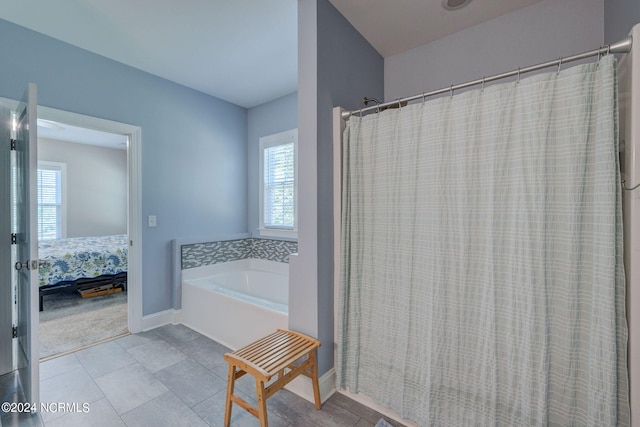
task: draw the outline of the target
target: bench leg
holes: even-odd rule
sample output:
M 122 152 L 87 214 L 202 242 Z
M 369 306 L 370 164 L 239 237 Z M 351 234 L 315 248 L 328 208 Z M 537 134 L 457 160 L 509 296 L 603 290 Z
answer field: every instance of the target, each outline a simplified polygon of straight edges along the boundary
M 224 426 L 229 427 L 232 411 L 232 404 L 231 397 L 234 391 L 235 373 L 235 366 L 229 363 L 228 377 L 227 384 L 227 390 L 225 407 Z
M 315 404 L 316 409 L 321 409 L 321 400 L 320 396 L 318 375 L 317 362 L 316 351 L 315 349 L 309 352 L 309 357 L 312 361 L 311 368 L 311 376 L 313 388 Z
M 268 427 L 267 412 L 267 407 L 266 402 L 264 382 L 256 378 L 257 405 L 260 423 L 260 427 Z

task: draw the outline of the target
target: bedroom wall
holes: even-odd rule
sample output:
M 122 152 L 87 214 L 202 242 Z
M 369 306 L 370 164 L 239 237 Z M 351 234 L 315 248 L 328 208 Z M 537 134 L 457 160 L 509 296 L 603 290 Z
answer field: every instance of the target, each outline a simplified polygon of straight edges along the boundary
M 127 234 L 127 157 L 126 150 L 40 138 L 38 142 L 38 160 L 66 163 L 67 237 L 79 237 Z
M 19 99 L 29 81 L 38 84 L 39 105 L 139 126 L 142 130 L 142 216 L 157 215 L 157 227 L 148 228 L 144 220 L 142 234 L 143 316 L 173 308 L 171 239 L 247 232 L 247 110 L 235 105 L 59 41 L 0 19 L 0 53 L 3 69 L 0 79 L 0 97 Z
M 499 73 L 594 49 L 604 44 L 604 0 L 544 0 L 528 7 L 518 10 L 403 53 L 385 58 L 385 101 L 410 96 Z
M 261 137 L 297 128 L 298 124 L 298 93 L 296 92 L 255 107 L 248 109 L 248 156 L 247 160 L 248 172 L 248 232 L 255 237 L 260 237 L 257 230 L 259 223 L 259 141 Z

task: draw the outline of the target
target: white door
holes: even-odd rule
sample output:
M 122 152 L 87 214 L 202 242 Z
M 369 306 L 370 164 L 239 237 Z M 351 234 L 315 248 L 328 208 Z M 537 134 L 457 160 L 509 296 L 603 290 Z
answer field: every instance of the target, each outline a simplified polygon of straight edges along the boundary
M 38 274 L 37 221 L 37 102 L 36 85 L 30 83 L 16 112 L 15 160 L 17 185 L 16 199 L 16 246 L 17 260 L 14 267 L 17 271 L 16 292 L 17 317 L 16 321 L 17 331 L 17 367 L 27 402 L 39 404 L 39 385 L 38 288 L 39 278 Z
M 13 371 L 13 333 L 12 329 L 13 323 L 13 274 L 12 249 L 10 237 L 13 232 L 11 224 L 11 172 L 11 117 L 11 110 L 8 106 L 0 105 L 0 214 L 0 235 L 4 242 L 0 246 L 0 370 L 0 376 Z

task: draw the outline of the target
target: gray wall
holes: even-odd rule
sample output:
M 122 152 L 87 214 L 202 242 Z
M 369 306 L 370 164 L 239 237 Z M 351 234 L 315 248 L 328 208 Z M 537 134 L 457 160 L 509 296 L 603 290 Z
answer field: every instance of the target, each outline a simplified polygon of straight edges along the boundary
M 333 163 L 332 110 L 335 105 L 354 110 L 361 106 L 363 96 L 382 97 L 383 89 L 383 59 L 334 7 L 326 0 L 299 0 L 299 144 L 300 225 L 298 250 L 299 260 L 291 260 L 293 275 L 296 268 L 307 274 L 304 280 L 291 284 L 296 288 L 289 293 L 297 303 L 290 307 L 290 324 L 292 328 L 312 333 L 323 342 L 318 355 L 320 375 L 326 372 L 333 366 L 334 309 L 333 303 Z
M 257 230 L 259 222 L 259 141 L 261 137 L 297 128 L 298 124 L 298 94 L 296 92 L 252 108 L 248 110 L 248 157 L 247 161 L 248 169 L 248 232 L 259 238 Z
M 143 280 L 143 315 L 149 315 L 173 307 L 171 239 L 206 235 L 217 235 L 247 232 L 247 110 L 240 107 L 100 56 L 0 19 L 0 52 L 3 68 L 0 84 L 0 97 L 19 99 L 29 81 L 38 84 L 39 105 L 140 126 L 142 130 L 142 216 L 157 215 L 157 228 L 147 228 L 144 220 L 142 234 Z
M 67 212 L 66 237 L 104 236 L 106 235 L 127 234 L 127 155 L 125 150 L 40 138 L 38 142 L 38 160 L 66 163 L 66 204 Z
M 605 0 L 604 6 L 605 44 L 611 44 L 619 41 L 629 34 L 631 29 L 635 24 L 640 23 L 640 1 L 636 0 Z
M 604 44 L 604 0 L 544 0 L 531 6 L 518 10 L 403 53 L 385 58 L 385 101 L 421 93 L 527 66 L 594 49 Z

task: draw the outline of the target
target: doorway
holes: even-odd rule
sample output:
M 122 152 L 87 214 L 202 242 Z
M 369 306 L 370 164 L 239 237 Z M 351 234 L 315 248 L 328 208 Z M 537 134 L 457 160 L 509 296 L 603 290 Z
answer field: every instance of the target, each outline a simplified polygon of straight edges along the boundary
M 127 265 L 127 290 L 126 294 L 127 304 L 127 329 L 132 333 L 142 332 L 142 267 L 141 180 L 141 127 L 51 108 L 38 106 L 38 120 L 95 131 L 123 136 L 126 140 L 127 184 L 127 228 L 126 233 L 128 242 Z
M 40 310 L 40 360 L 48 359 L 111 339 L 128 333 L 126 284 L 128 243 L 127 228 L 127 154 L 128 136 L 78 127 L 38 118 L 38 160 L 37 175 L 38 197 L 38 242 Z

